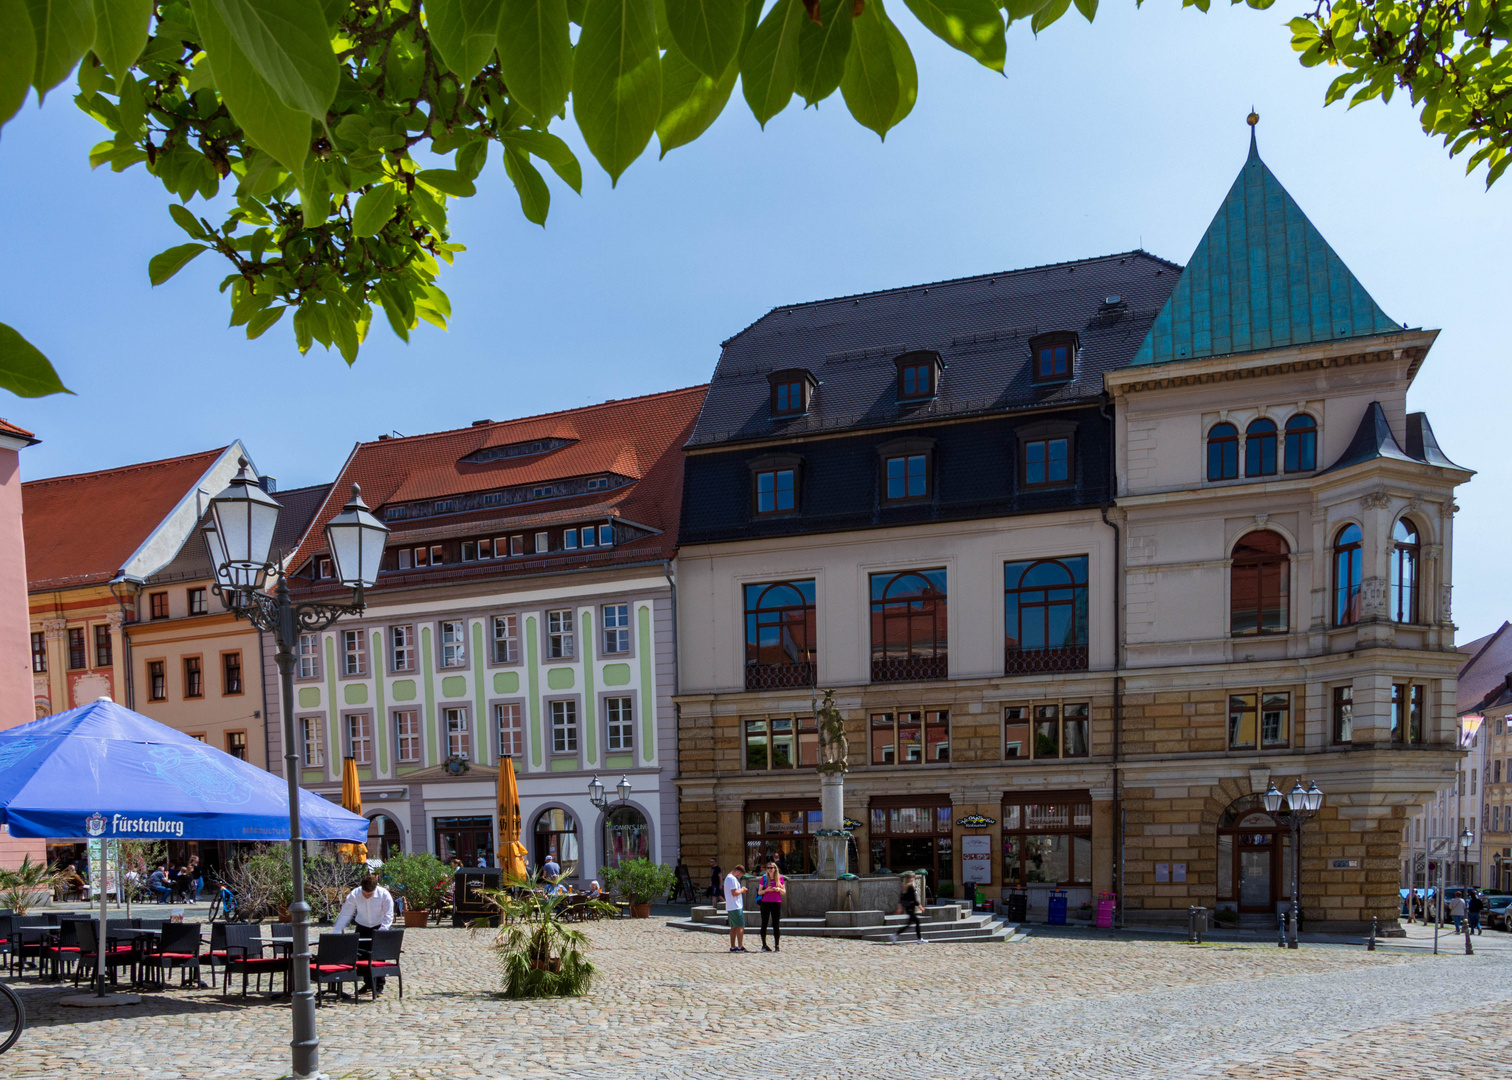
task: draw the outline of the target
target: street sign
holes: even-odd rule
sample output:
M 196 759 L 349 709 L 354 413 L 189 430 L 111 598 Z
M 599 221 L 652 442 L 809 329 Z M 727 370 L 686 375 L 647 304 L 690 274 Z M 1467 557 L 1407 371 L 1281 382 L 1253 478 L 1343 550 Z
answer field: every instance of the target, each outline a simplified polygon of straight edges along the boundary
M 1454 837 L 1428 837 L 1427 842 L 1427 850 L 1430 857 L 1443 857 L 1452 853 Z

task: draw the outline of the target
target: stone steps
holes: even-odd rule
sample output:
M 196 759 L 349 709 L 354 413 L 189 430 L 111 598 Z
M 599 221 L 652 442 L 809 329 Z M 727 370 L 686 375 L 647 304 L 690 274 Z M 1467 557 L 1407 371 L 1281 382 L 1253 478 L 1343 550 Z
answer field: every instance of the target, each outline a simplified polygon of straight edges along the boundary
M 1016 924 L 1005 923 L 989 913 L 952 920 L 928 920 L 921 922 L 924 940 L 934 942 L 1005 942 L 1022 940 L 1027 936 Z M 828 925 L 823 918 L 796 918 L 783 920 L 782 931 L 785 937 L 817 937 L 844 938 L 875 943 L 889 943 L 894 932 L 907 925 L 907 916 L 891 915 L 884 917 L 882 925 L 844 927 Z M 665 924 L 676 929 L 722 935 L 727 933 L 729 927 L 721 920 L 675 919 Z M 759 941 L 759 919 L 748 919 L 747 937 Z

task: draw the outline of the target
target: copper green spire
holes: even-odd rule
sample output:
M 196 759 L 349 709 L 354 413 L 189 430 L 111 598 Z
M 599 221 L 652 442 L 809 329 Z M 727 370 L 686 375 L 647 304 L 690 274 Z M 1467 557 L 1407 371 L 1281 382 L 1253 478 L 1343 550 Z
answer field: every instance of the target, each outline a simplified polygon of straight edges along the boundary
M 1252 112 L 1250 146 L 1247 160 L 1131 363 L 1137 365 L 1239 353 L 1390 332 L 1400 328 L 1379 307 L 1272 174 L 1258 154 Z

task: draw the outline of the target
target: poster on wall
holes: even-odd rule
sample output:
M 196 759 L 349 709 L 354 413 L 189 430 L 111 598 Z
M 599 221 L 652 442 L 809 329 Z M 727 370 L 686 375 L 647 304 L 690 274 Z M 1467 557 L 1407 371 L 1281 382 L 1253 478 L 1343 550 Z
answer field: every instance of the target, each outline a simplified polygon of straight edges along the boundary
M 965 883 L 989 885 L 991 881 L 992 838 L 988 835 L 970 835 L 961 837 L 962 863 L 963 879 Z

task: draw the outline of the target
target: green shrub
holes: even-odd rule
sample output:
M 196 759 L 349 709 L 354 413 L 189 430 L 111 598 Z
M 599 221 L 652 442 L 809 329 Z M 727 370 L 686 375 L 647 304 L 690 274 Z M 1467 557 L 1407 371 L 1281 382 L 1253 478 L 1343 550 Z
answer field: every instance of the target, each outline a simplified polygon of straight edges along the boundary
M 382 866 L 382 881 L 396 898 L 403 900 L 406 910 L 430 910 L 444 893 L 452 878 L 452 869 L 430 852 L 406 852 L 394 854 Z
M 673 868 L 642 858 L 624 860 L 618 867 L 605 868 L 604 873 L 605 882 L 611 891 L 617 893 L 633 904 L 646 904 L 665 897 L 676 883 L 676 875 Z
M 480 891 L 506 916 L 492 945 L 503 971 L 504 995 L 511 998 L 536 998 L 585 995 L 599 971 L 586 957 L 588 938 L 580 929 L 563 921 L 562 908 L 570 902 L 594 914 L 615 915 L 614 905 L 601 901 L 585 901 L 562 892 L 548 896 L 533 874 L 523 888 L 508 891 L 488 889 Z

